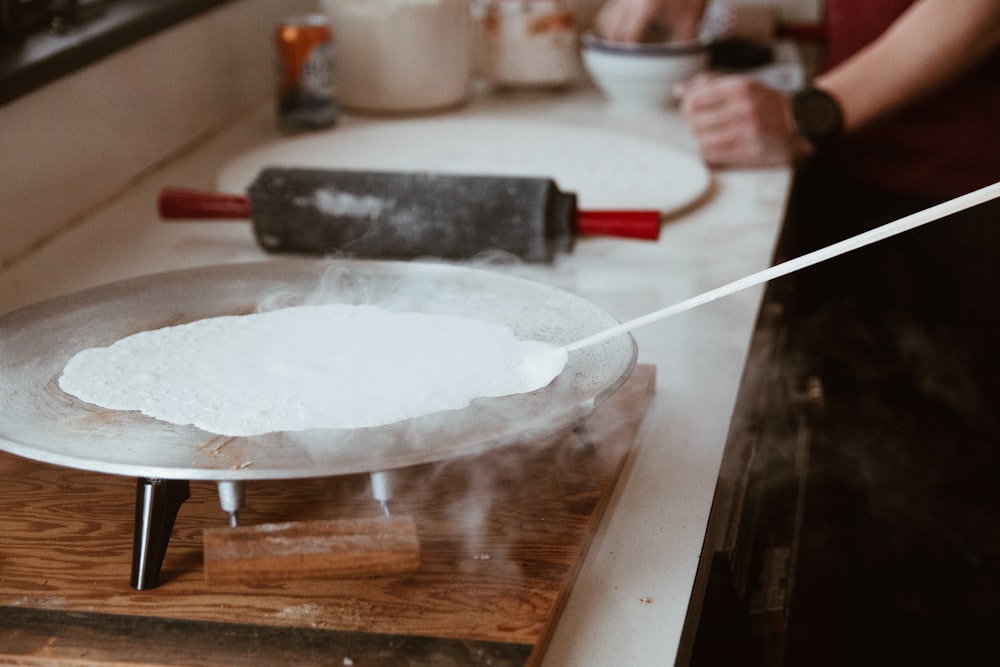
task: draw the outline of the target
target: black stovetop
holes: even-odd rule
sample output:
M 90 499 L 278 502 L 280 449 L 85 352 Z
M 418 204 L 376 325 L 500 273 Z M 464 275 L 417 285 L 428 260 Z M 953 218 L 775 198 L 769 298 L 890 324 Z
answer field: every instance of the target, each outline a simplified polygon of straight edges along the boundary
M 969 665 L 991 647 L 1000 616 L 1000 308 L 1000 204 L 993 202 L 770 283 L 751 352 L 768 359 L 750 359 L 733 425 L 748 424 L 749 436 L 735 426 L 727 450 L 739 449 L 749 472 L 733 523 L 739 536 L 712 554 L 716 560 L 692 664 L 829 665 L 906 664 Z M 797 255 L 856 231 L 792 217 L 786 221 L 776 259 Z

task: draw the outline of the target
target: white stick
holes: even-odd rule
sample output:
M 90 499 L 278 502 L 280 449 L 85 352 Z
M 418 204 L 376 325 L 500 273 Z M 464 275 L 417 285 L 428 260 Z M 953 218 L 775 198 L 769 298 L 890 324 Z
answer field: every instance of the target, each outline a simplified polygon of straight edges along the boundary
M 873 229 L 758 272 L 678 303 L 623 323 L 567 345 L 565 349 L 569 352 L 581 349 L 733 293 L 791 273 L 909 230 L 979 204 L 984 203 L 1000 196 L 1000 182 L 966 194 Z

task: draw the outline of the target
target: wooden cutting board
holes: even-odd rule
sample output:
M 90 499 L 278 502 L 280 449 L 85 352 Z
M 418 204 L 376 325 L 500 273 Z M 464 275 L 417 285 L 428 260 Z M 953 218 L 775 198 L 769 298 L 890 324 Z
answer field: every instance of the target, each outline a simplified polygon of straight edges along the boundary
M 192 497 L 180 510 L 158 588 L 140 592 L 129 588 L 135 479 L 56 467 L 0 453 L 0 662 L 51 663 L 233 664 L 233 660 L 258 664 L 527 665 L 538 664 L 636 436 L 655 389 L 655 368 L 639 365 L 627 383 L 586 420 L 586 432 L 568 432 L 541 442 L 525 442 L 477 456 L 397 471 L 393 514 L 415 518 L 421 545 L 420 571 L 399 576 L 207 585 L 202 567 L 202 530 L 227 524 L 212 483 L 192 483 Z M 243 524 L 378 515 L 365 475 L 249 484 Z

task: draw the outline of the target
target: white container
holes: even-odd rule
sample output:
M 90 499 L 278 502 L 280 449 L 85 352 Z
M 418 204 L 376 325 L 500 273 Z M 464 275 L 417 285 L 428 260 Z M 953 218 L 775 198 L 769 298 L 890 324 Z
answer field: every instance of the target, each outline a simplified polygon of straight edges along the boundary
M 601 39 L 588 32 L 582 36 L 582 56 L 584 67 L 593 82 L 614 106 L 625 109 L 657 109 L 675 105 L 675 87 L 706 68 L 707 62 L 707 45 L 699 40 L 683 42 L 631 43 L 614 42 Z
M 419 112 L 445 108 L 463 103 L 468 95 L 471 71 L 471 21 L 468 0 L 321 0 L 321 6 L 331 21 L 334 33 L 334 61 L 338 104 L 349 109 L 376 112 Z
M 480 72 L 493 83 L 503 86 L 527 87 L 563 86 L 577 81 L 580 72 L 575 14 L 569 0 L 484 0 L 481 5 L 477 22 L 478 58 Z

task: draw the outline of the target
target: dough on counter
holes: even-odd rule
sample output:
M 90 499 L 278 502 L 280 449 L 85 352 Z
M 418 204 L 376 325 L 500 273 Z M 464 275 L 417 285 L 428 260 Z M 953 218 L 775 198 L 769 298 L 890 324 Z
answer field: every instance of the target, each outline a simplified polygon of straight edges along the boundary
M 503 396 L 533 391 L 549 384 L 566 364 L 566 350 L 540 341 L 519 340 L 510 327 L 456 315 L 398 312 L 371 305 L 330 304 L 294 307 L 248 315 L 216 317 L 130 335 L 106 347 L 84 349 L 69 360 L 58 383 L 64 391 L 94 405 L 117 410 L 133 410 L 173 424 L 192 424 L 208 432 L 230 436 L 247 436 L 278 431 L 296 431 L 317 428 L 349 429 L 379 426 L 437 412 L 467 407 L 474 398 Z

